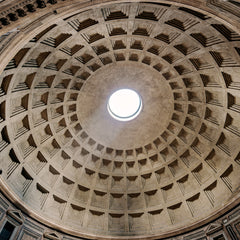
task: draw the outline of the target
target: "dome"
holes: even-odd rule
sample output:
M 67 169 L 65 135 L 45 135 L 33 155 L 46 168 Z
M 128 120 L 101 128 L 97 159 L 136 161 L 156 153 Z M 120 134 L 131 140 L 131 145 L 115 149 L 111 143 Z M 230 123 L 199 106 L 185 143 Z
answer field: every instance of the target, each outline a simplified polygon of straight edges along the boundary
M 0 158 L 2 173 L 0 178 L 2 189 L 17 206 L 34 219 L 53 228 L 75 236 L 102 239 L 159 239 L 185 232 L 206 224 L 239 203 L 240 171 L 240 38 L 238 25 L 212 13 L 169 1 L 141 2 L 136 1 L 118 2 L 80 6 L 71 9 L 62 3 L 64 10 L 55 11 L 51 21 L 45 21 L 42 12 L 42 24 L 22 27 L 13 31 L 18 42 L 13 49 L 9 47 L 5 65 L 0 77 L 0 152 Z M 121 89 L 130 89 L 137 93 L 140 101 L 135 112 L 137 116 L 129 121 L 119 121 L 112 117 L 113 113 L 109 101 L 111 95 Z

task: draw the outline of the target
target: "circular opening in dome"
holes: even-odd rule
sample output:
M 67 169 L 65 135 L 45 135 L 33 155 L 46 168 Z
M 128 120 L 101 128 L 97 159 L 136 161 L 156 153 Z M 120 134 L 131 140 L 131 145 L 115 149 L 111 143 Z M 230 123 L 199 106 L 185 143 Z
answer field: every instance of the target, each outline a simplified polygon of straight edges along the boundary
M 137 117 L 139 114 L 142 108 L 142 101 L 140 95 L 136 92 L 130 89 L 121 89 L 116 91 L 110 96 L 110 97 L 108 101 L 107 108 L 110 115 L 115 119 L 121 121 L 128 121 L 133 119 Z

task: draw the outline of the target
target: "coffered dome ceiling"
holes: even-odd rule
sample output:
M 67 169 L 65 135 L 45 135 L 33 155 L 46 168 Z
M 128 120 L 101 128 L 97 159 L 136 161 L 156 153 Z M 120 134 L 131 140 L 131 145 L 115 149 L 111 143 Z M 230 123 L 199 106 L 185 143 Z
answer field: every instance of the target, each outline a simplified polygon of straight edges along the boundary
M 240 36 L 229 27 L 202 13 L 168 4 L 146 3 L 119 3 L 90 9 L 58 21 L 38 34 L 15 54 L 1 75 L 0 156 L 2 172 L 1 179 L 16 200 L 30 215 L 51 226 L 76 235 L 101 238 L 159 237 L 169 234 L 175 234 L 202 224 L 224 211 L 239 198 L 240 170 Z M 107 111 L 107 102 L 112 92 L 122 88 L 129 88 L 138 92 L 142 98 L 143 108 L 137 119 L 127 122 L 120 122 L 112 118 Z

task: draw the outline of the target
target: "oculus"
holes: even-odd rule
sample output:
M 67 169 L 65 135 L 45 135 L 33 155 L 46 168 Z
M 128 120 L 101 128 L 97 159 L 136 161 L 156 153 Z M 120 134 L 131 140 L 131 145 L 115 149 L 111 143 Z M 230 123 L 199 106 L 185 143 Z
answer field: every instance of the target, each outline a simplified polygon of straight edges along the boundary
M 138 116 L 141 111 L 142 107 L 142 102 L 141 98 L 139 94 L 133 90 L 129 89 L 120 89 L 116 91 L 109 97 L 109 98 L 107 106 L 108 111 L 111 116 L 115 119 L 121 121 L 129 121 L 134 119 Z

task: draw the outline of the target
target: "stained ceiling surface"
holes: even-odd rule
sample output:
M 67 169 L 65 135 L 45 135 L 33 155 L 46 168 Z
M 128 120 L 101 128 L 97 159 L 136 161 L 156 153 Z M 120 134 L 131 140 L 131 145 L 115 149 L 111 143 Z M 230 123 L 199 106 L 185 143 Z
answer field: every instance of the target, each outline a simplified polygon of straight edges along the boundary
M 106 238 L 154 237 L 173 232 L 198 224 L 214 215 L 239 197 L 240 151 L 240 35 L 216 20 L 202 13 L 168 4 L 138 3 L 119 3 L 91 9 L 58 21 L 38 34 L 19 51 L 6 67 L 0 78 L 0 105 L 1 109 L 0 122 L 0 158 L 3 171 L 2 178 L 21 204 L 31 210 L 30 215 L 73 234 Z M 110 116 L 106 107 L 109 96 L 115 91 L 122 88 L 130 88 L 139 93 L 143 102 L 143 109 L 137 118 L 128 122 L 119 122 Z

